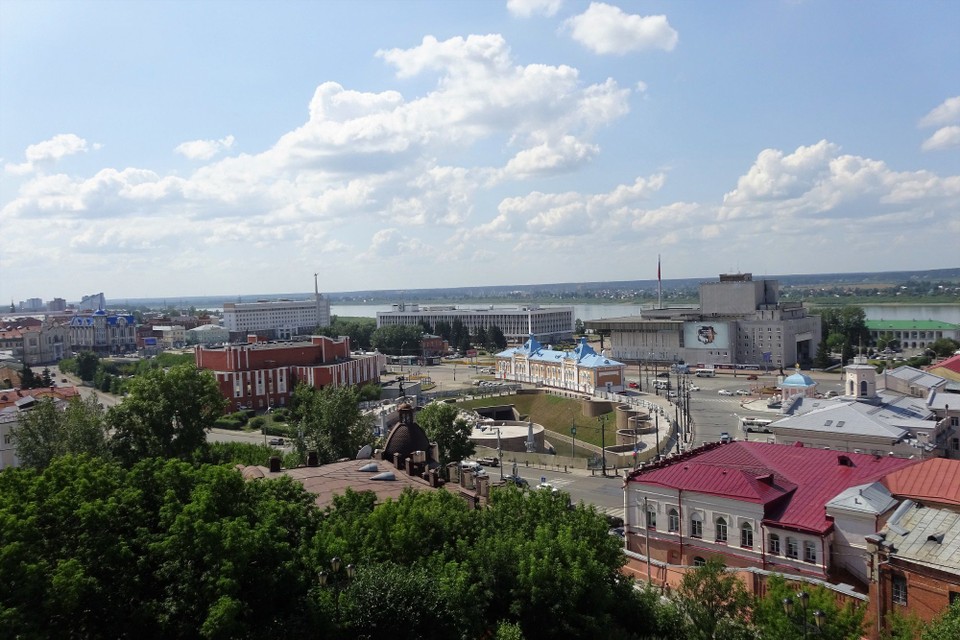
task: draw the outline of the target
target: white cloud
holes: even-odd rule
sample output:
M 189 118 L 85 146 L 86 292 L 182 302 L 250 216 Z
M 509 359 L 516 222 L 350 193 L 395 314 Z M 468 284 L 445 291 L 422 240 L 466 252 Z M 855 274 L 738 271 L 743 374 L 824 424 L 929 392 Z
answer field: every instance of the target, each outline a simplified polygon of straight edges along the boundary
M 9 163 L 5 166 L 5 170 L 16 175 L 23 175 L 37 170 L 39 165 L 53 164 L 67 156 L 88 151 L 89 147 L 87 141 L 74 134 L 59 134 L 50 139 L 28 146 L 25 152 L 26 162 L 18 164 Z M 100 145 L 93 145 L 93 149 L 99 149 Z
M 598 54 L 625 54 L 630 52 L 657 49 L 672 51 L 678 42 L 678 32 L 672 28 L 665 15 L 643 16 L 623 12 L 620 8 L 603 3 L 593 2 L 584 13 L 570 18 L 563 25 L 569 30 L 573 39 L 591 51 Z
M 840 147 L 824 140 L 814 145 L 801 147 L 789 155 L 774 149 L 762 150 L 753 166 L 738 181 L 736 189 L 726 194 L 719 210 L 719 220 L 738 225 L 750 225 L 756 219 L 767 232 L 789 234 L 808 233 L 819 227 L 845 232 L 843 225 L 848 222 L 863 227 L 890 219 L 913 220 L 927 218 L 924 224 L 935 228 L 939 224 L 947 224 L 953 210 L 960 206 L 960 176 L 940 177 L 928 171 L 894 172 L 882 161 L 840 153 Z
M 554 142 L 546 142 L 535 147 L 525 149 L 514 156 L 507 164 L 505 172 L 513 177 L 524 178 L 542 174 L 546 174 L 567 171 L 588 161 L 599 153 L 599 146 L 591 144 L 586 144 L 578 140 L 573 136 L 564 136 L 561 140 Z
M 939 150 L 957 147 L 960 147 L 960 125 L 951 125 L 939 129 L 922 143 L 921 147 L 923 151 Z
M 517 17 L 528 18 L 535 14 L 539 14 L 550 17 L 556 14 L 562 4 L 562 0 L 507 0 L 507 8 L 510 14 Z
M 947 99 L 923 117 L 919 122 L 919 126 L 924 127 L 938 126 L 955 122 L 960 121 L 960 96 L 956 96 Z
M 208 160 L 222 152 L 231 148 L 235 141 L 234 136 L 228 135 L 220 140 L 197 140 L 180 143 L 175 149 L 175 152 L 193 160 Z

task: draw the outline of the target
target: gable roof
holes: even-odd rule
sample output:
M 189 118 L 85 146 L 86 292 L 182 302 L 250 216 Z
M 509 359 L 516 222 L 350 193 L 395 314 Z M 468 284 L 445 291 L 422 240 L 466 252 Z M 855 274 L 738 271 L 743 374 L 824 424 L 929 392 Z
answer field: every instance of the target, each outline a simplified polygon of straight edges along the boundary
M 907 499 L 896 511 L 882 530 L 884 537 L 884 545 L 891 547 L 890 555 L 952 573 L 960 573 L 960 513 L 953 509 L 932 508 Z
M 932 413 L 922 398 L 891 393 L 880 393 L 877 401 L 866 401 L 844 397 L 829 399 L 801 398 L 789 406 L 789 415 L 771 424 L 770 429 L 793 429 L 816 432 L 842 433 L 859 436 L 887 438 L 893 443 L 908 437 L 912 429 L 931 430 L 936 424 L 928 419 Z
M 733 442 L 728 444 L 712 444 L 631 474 L 628 481 L 708 494 L 744 501 L 764 504 L 765 521 L 774 526 L 810 531 L 819 534 L 829 532 L 833 521 L 826 516 L 825 505 L 848 488 L 875 481 L 892 472 L 915 464 L 913 460 L 756 442 Z
M 960 379 L 960 354 L 958 354 L 927 367 L 927 371 L 947 378 Z
M 594 368 L 614 366 L 624 366 L 623 363 L 599 354 L 587 343 L 586 337 L 582 337 L 577 346 L 571 351 L 562 351 L 544 348 L 536 339 L 532 333 L 526 342 L 520 347 L 510 348 L 496 354 L 496 358 L 512 358 L 517 355 L 532 361 L 558 363 L 566 361 L 574 361 L 579 367 Z

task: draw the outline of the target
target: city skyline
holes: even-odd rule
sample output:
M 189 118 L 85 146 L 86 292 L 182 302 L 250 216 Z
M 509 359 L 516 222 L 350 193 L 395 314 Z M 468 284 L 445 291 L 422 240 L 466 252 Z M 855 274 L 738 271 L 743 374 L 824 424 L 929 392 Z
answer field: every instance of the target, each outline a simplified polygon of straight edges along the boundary
M 11 0 L 0 5 L 0 300 L 64 297 L 65 279 L 78 291 L 109 291 L 111 299 L 290 291 L 319 271 L 321 292 L 647 279 L 656 277 L 660 253 L 665 280 L 726 272 L 817 273 L 955 268 L 960 226 L 960 43 L 954 34 L 960 10 L 954 3 L 743 2 L 734 4 L 544 0 L 481 2 L 178 3 L 38 2 Z

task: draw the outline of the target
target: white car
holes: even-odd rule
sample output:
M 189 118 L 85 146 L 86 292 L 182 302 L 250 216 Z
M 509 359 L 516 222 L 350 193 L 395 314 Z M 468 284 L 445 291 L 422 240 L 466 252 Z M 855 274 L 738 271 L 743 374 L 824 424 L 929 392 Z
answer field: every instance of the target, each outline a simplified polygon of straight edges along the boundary
M 537 489 L 550 491 L 552 493 L 557 493 L 558 489 L 551 484 L 546 482 L 542 482 L 538 484 Z
M 699 391 L 701 390 L 699 386 L 695 385 L 691 385 L 688 387 L 688 391 Z
M 725 389 L 721 389 L 718 391 L 718 395 L 727 396 L 731 396 L 735 395 L 730 391 Z
M 734 393 L 738 396 L 746 396 L 750 395 L 750 391 L 743 389 L 737 389 Z

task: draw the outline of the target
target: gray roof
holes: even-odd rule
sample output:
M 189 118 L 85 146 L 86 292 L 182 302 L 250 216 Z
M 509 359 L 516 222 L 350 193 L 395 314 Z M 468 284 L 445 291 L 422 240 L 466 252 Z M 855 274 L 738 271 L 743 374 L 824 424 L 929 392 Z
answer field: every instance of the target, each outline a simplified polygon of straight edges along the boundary
M 874 482 L 848 488 L 827 503 L 826 506 L 829 510 L 831 507 L 877 515 L 884 513 L 895 505 L 896 501 L 884 485 L 879 482 Z
M 882 531 L 885 535 L 885 541 L 893 545 L 891 555 L 952 573 L 960 572 L 960 513 L 949 509 L 929 507 L 907 499 L 896 511 Z
M 935 428 L 935 422 L 927 419 L 931 414 L 922 399 L 898 394 L 882 394 L 876 402 L 863 401 L 842 397 L 832 399 L 802 398 L 790 407 L 791 414 L 771 424 L 771 429 L 795 429 L 807 431 L 836 433 L 841 432 L 851 435 L 886 438 L 896 441 L 906 437 L 913 430 L 930 430 Z
M 905 365 L 903 365 L 892 370 L 885 371 L 885 376 L 899 379 L 919 387 L 923 387 L 928 389 L 941 386 L 946 382 L 945 378 Z

